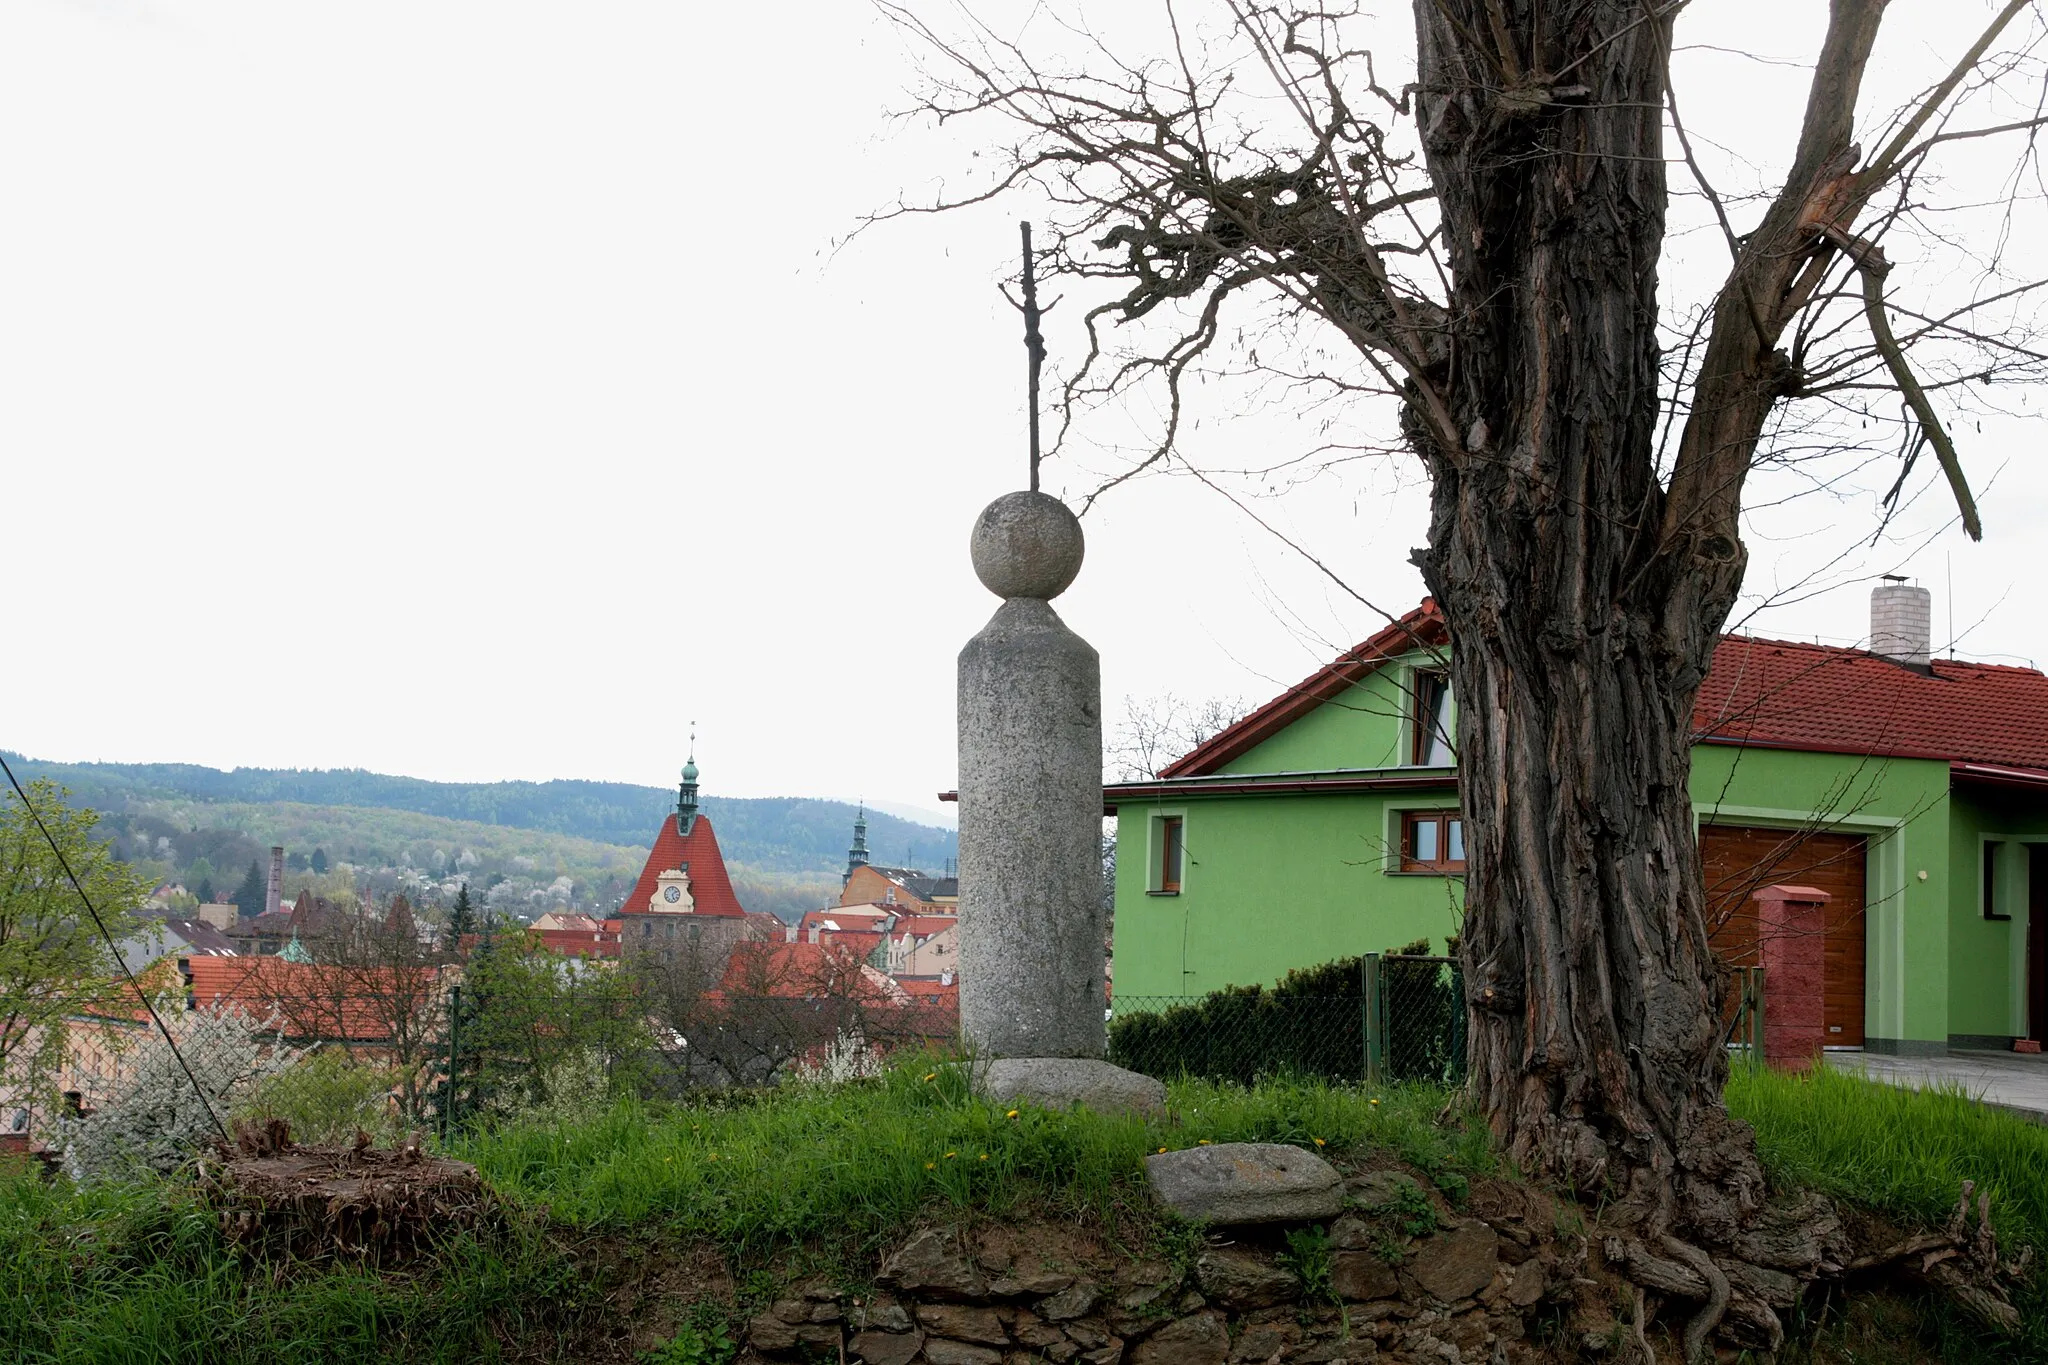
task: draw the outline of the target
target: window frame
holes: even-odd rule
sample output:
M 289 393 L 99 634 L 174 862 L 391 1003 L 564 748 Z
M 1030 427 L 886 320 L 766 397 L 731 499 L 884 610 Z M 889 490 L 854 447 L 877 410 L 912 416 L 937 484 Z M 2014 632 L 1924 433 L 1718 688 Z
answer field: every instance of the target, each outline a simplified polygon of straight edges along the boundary
M 1185 888 L 1188 861 L 1186 847 L 1186 812 L 1181 810 L 1155 812 L 1148 823 L 1148 836 L 1146 879 L 1146 894 L 1154 896 L 1179 896 Z M 1175 876 L 1169 880 L 1166 874 L 1168 853 L 1177 853 Z
M 1456 766 L 1455 748 L 1448 727 L 1452 703 L 1449 676 L 1447 670 L 1417 666 L 1410 670 L 1409 689 L 1408 766 L 1434 768 Z M 1437 738 L 1441 738 L 1448 762 L 1430 763 L 1431 750 Z M 1434 705 L 1425 705 L 1425 693 Z M 1439 711 L 1445 724 L 1438 725 Z
M 1452 825 L 1458 826 L 1458 840 L 1461 845 L 1464 837 L 1462 811 L 1458 808 L 1426 808 L 1400 811 L 1397 862 L 1399 872 L 1437 875 L 1465 873 L 1468 865 L 1465 858 L 1450 859 Z M 1414 855 L 1416 827 L 1433 824 L 1437 832 L 1438 847 L 1442 856 L 1434 860 L 1423 860 Z
M 1984 838 L 1981 842 L 1979 877 L 1980 909 L 1983 920 L 2008 923 L 2013 917 L 2009 911 L 2001 913 L 1998 908 L 2000 901 L 1998 894 L 1998 872 L 1999 854 L 2007 840 Z

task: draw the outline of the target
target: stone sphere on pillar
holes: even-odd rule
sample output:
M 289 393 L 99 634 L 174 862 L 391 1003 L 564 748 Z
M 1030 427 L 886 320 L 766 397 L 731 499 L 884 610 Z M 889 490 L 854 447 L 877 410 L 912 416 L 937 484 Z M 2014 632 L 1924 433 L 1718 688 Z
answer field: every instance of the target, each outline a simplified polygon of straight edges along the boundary
M 1079 519 L 1062 501 L 1042 492 L 1018 491 L 999 497 L 982 511 L 971 534 L 971 559 L 978 578 L 991 592 L 1006 599 L 1023 598 L 1051 600 L 1072 584 L 1081 569 L 1086 547 Z

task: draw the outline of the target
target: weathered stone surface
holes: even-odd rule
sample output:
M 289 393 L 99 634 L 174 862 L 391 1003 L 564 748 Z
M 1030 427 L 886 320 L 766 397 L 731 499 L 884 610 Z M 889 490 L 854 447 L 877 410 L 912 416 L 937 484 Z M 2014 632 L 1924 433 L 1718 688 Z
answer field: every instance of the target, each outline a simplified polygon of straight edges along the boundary
M 1277 1144 L 1229 1143 L 1158 1154 L 1146 1157 L 1147 1176 L 1154 1196 L 1172 1211 L 1190 1220 L 1222 1224 L 1240 1224 L 1316 1220 L 1335 1216 L 1342 1207 L 1342 1181 L 1335 1169 L 1320 1158 L 1298 1148 Z
M 810 1321 L 811 1304 L 803 1300 L 793 1298 L 775 1301 L 769 1310 L 775 1317 L 788 1324 L 801 1324 Z
M 1377 1245 L 1381 1234 L 1373 1225 L 1354 1215 L 1345 1214 L 1332 1224 L 1329 1234 L 1333 1247 L 1344 1250 L 1370 1249 Z
M 1010 1339 L 994 1310 L 986 1307 L 951 1304 L 922 1304 L 916 1308 L 918 1323 L 928 1332 L 938 1336 L 992 1345 L 1007 1345 Z
M 960 653 L 958 664 L 960 911 L 960 1016 L 963 1035 L 979 1056 L 990 1058 L 1101 1058 L 1105 1049 L 1104 1001 L 1106 914 L 1101 903 L 1101 721 L 1099 657 L 1093 647 L 1067 629 L 1047 601 L 1011 596 Z
M 910 1331 L 914 1325 L 909 1312 L 894 1297 L 887 1294 L 876 1294 L 864 1307 L 860 1321 L 866 1326 L 897 1333 Z
M 1093 1058 L 1016 1058 L 995 1060 L 978 1069 L 977 1088 L 989 1101 L 1000 1105 L 1029 1104 L 1062 1111 L 1082 1105 L 1099 1114 L 1165 1115 L 1167 1090 L 1161 1081 Z
M 1168 1323 L 1135 1347 L 1131 1354 L 1132 1365 L 1225 1365 L 1229 1354 L 1230 1344 L 1223 1317 L 1214 1312 L 1204 1312 Z
M 1001 1365 L 1003 1355 L 1000 1351 L 984 1346 L 929 1336 L 923 1345 L 924 1359 L 932 1365 Z
M 1288 1358 L 1295 1365 L 1348 1365 L 1375 1358 L 1378 1353 L 1377 1343 L 1368 1338 L 1354 1338 L 1320 1343 Z
M 1529 1308 L 1541 1300 L 1548 1286 L 1547 1273 L 1541 1261 L 1531 1259 L 1514 1268 L 1508 1285 L 1506 1297 L 1508 1302 L 1518 1308 Z
M 1065 1341 L 1065 1337 L 1059 1328 L 1030 1313 L 1021 1313 L 1010 1323 L 1009 1330 L 1012 1337 L 1019 1345 L 1035 1350 L 1042 1350 Z
M 1042 1266 L 1021 1264 L 990 1282 L 990 1293 L 995 1296 L 1008 1298 L 1031 1297 L 1055 1293 L 1071 1285 L 1075 1279 L 1074 1274 L 1051 1270 Z
M 1050 1322 L 1063 1322 L 1082 1317 L 1093 1311 L 1100 1299 L 1100 1289 L 1091 1283 L 1078 1283 L 1043 1300 L 1037 1307 L 1038 1314 Z
M 797 1346 L 797 1325 L 785 1322 L 772 1311 L 757 1316 L 749 1323 L 746 1340 L 757 1350 L 773 1353 L 791 1351 Z
M 1124 1346 L 1120 1341 L 1113 1341 L 1105 1346 L 1084 1352 L 1079 1358 L 1087 1365 L 1119 1365 L 1123 1358 Z
M 942 1297 L 977 1299 L 986 1296 L 988 1285 L 982 1271 L 961 1247 L 956 1233 L 948 1228 L 922 1229 L 886 1260 L 877 1278 L 878 1283 L 910 1293 L 935 1295 Z
M 1332 1287 L 1341 1299 L 1352 1302 L 1359 1302 L 1397 1297 L 1401 1291 L 1395 1268 L 1373 1252 L 1352 1250 L 1337 1252 L 1332 1259 Z
M 812 1323 L 837 1323 L 843 1320 L 844 1313 L 838 1304 L 831 1302 L 819 1302 L 811 1305 L 808 1321 Z
M 870 1365 L 907 1365 L 918 1353 L 924 1342 L 924 1335 L 920 1332 L 897 1333 L 869 1330 L 855 1335 L 849 1344 L 849 1352 L 852 1358 Z
M 1498 1237 L 1487 1224 L 1470 1220 L 1449 1231 L 1438 1234 L 1418 1244 L 1410 1270 L 1417 1284 L 1434 1297 L 1449 1302 L 1474 1296 L 1492 1282 L 1498 1263 Z
M 986 588 L 1000 597 L 1051 600 L 1072 584 L 1085 558 L 1085 540 L 1078 517 L 1058 499 L 1039 492 L 1019 491 L 999 497 L 982 511 L 971 534 L 970 557 L 977 576 Z
M 1298 1279 L 1293 1273 L 1269 1260 L 1247 1251 L 1230 1248 L 1213 1248 L 1203 1252 L 1196 1262 L 1195 1274 L 1202 1291 L 1212 1300 L 1230 1310 L 1242 1312 L 1275 1305 L 1295 1295 L 1299 1289 Z
M 1277 1324 L 1258 1324 L 1245 1327 L 1233 1344 L 1229 1358 L 1236 1365 L 1262 1365 L 1299 1340 L 1299 1330 Z
M 1398 1171 L 1375 1171 L 1352 1177 L 1346 1183 L 1347 1190 L 1360 1206 L 1369 1209 L 1383 1208 L 1414 1196 L 1427 1196 L 1423 1186 L 1412 1177 Z

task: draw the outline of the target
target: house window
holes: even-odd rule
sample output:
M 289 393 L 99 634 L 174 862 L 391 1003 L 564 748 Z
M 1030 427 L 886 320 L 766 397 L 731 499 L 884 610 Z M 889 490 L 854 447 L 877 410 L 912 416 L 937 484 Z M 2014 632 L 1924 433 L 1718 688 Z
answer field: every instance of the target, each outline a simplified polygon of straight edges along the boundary
M 1155 844 L 1158 854 L 1154 892 L 1176 895 L 1181 890 L 1184 859 L 1184 819 L 1180 816 L 1164 816 L 1157 821 L 1158 837 Z
M 1411 729 L 1410 763 L 1415 766 L 1438 767 L 1451 766 L 1455 761 L 1451 743 L 1451 691 L 1447 675 L 1437 671 L 1417 669 L 1412 674 L 1413 723 Z
M 1400 870 L 1407 872 L 1462 872 L 1467 869 L 1462 818 L 1457 811 L 1417 811 L 1403 813 L 1400 859 Z
M 1981 877 L 1981 900 L 1983 917 L 1988 920 L 2010 920 L 2010 913 L 2001 913 L 1997 893 L 1997 872 L 1998 854 L 2003 844 L 1993 841 L 1986 841 L 1983 846 Z

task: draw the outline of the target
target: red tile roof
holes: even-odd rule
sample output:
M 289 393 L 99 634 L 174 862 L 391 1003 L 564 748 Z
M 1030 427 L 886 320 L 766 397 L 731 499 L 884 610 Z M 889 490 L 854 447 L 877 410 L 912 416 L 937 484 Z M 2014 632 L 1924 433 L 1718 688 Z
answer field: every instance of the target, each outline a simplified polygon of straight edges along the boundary
M 1925 760 L 2048 772 L 2048 675 L 2033 669 L 1936 659 L 1927 673 L 1862 650 L 1730 635 L 1722 637 L 1694 709 L 1693 727 L 1698 741 Z M 1432 599 L 1161 771 L 1161 779 L 1208 776 L 1401 654 L 1446 643 L 1445 624 Z M 2022 770 L 2019 780 L 2039 775 Z
M 529 936 L 549 951 L 563 957 L 616 958 L 621 955 L 621 933 L 617 931 L 570 929 L 528 929 Z
M 2048 677 L 2037 670 L 1936 659 L 1927 674 L 1865 651 L 1727 635 L 1717 646 L 1713 666 L 1694 709 L 1694 729 L 1701 741 L 2048 769 Z
M 720 984 L 720 993 L 727 998 L 738 996 L 792 998 L 834 997 L 881 1004 L 902 994 L 893 981 L 863 962 L 862 955 L 844 944 L 799 942 L 793 943 L 741 942 L 735 946 Z
M 187 958 L 192 1005 L 199 1008 L 239 1005 L 260 1023 L 274 1016 L 286 1036 L 370 1043 L 390 1038 L 394 1019 L 436 1007 L 441 971 L 431 966 L 417 969 L 341 968 L 267 957 Z
M 657 890 L 659 874 L 687 866 L 695 914 L 739 917 L 746 913 L 734 893 L 710 819 L 698 814 L 687 837 L 680 833 L 675 815 L 665 815 L 642 873 L 618 913 L 625 914 L 646 913 Z

